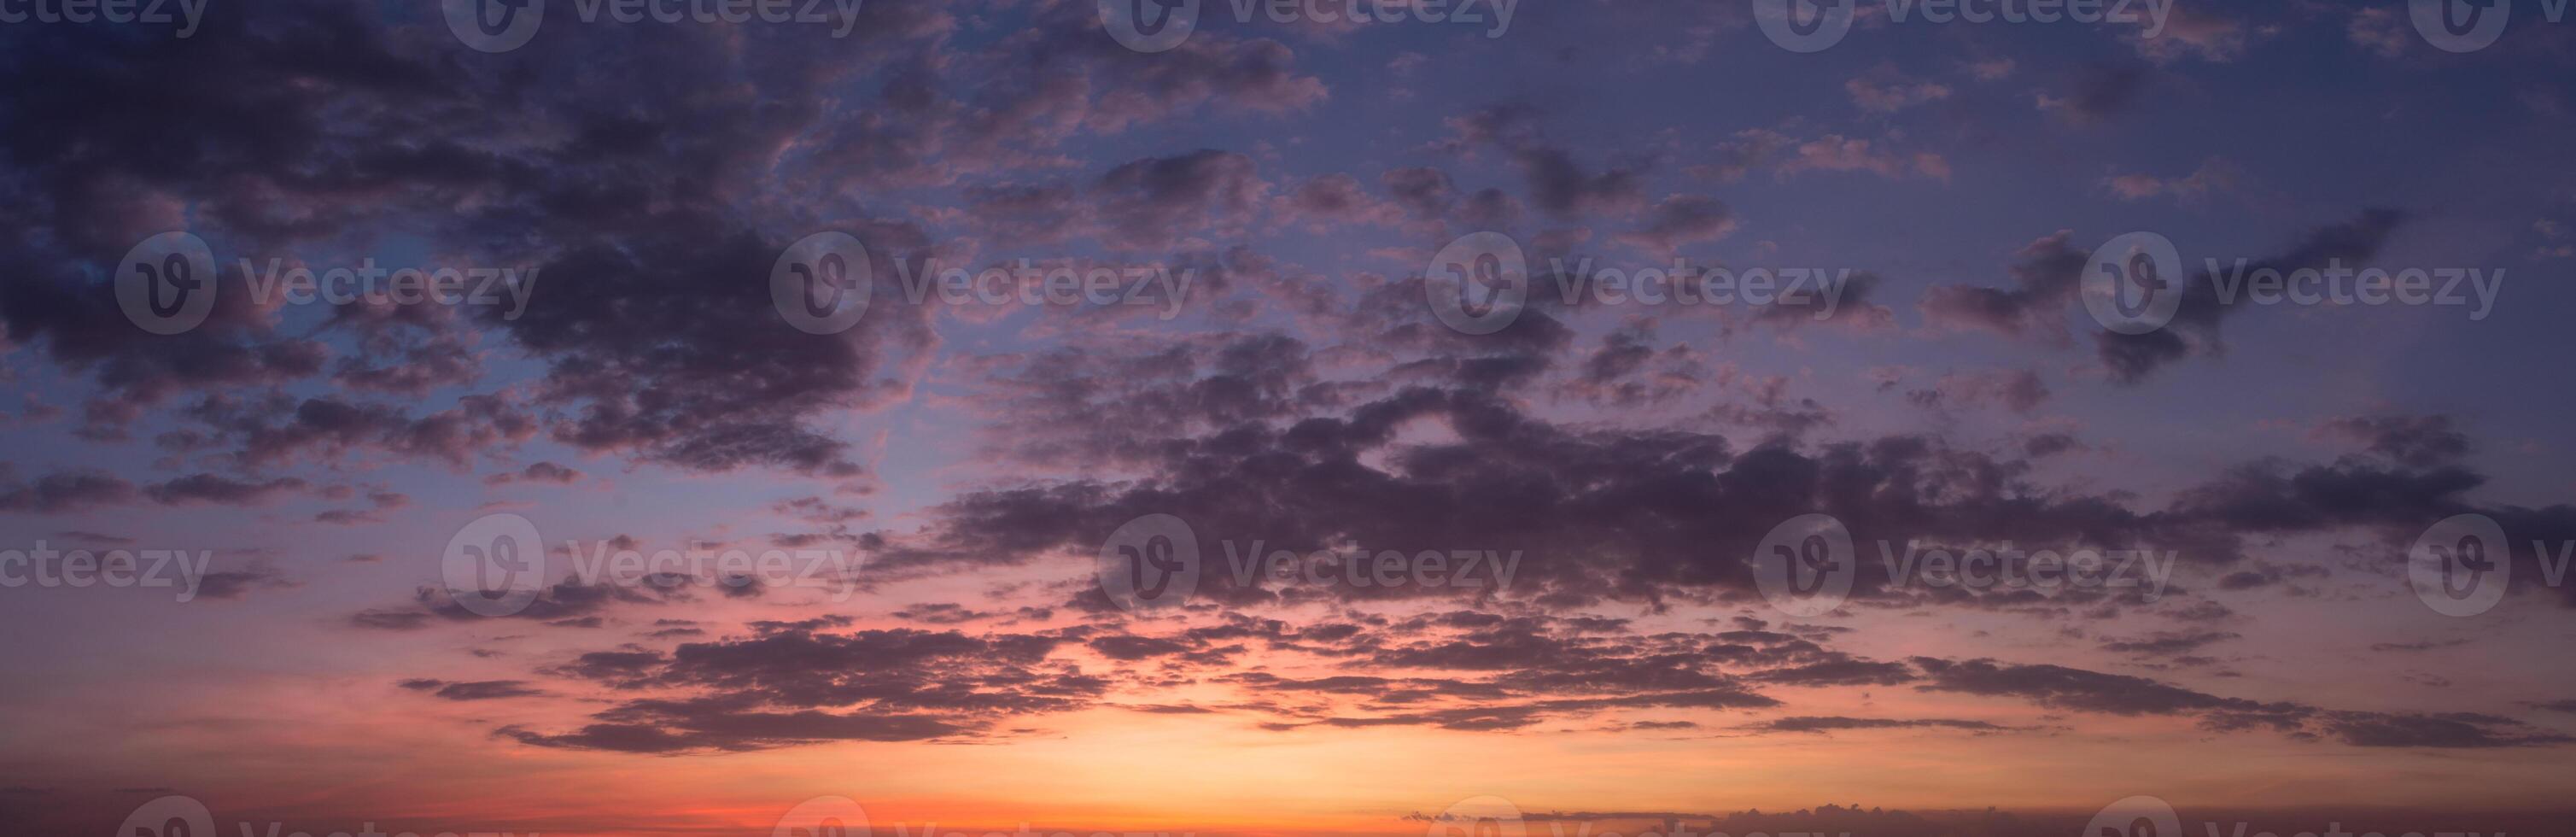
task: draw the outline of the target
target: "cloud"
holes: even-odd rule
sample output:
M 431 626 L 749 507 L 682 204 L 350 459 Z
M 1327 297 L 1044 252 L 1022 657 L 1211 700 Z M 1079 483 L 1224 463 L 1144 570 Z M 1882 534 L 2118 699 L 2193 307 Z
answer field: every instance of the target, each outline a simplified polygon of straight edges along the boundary
M 432 679 L 407 679 L 396 684 L 405 689 L 428 692 L 441 699 L 457 701 L 479 701 L 544 695 L 543 691 L 527 686 L 524 681 L 506 680 L 455 682 Z

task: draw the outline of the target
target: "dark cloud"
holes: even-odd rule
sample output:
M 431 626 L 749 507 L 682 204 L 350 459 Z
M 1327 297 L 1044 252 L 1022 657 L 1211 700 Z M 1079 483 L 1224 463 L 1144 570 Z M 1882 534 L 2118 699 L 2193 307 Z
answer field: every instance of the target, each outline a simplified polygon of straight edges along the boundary
M 2323 724 L 2326 730 L 2352 746 L 2463 749 L 2552 745 L 2576 742 L 2576 737 L 2550 731 L 2535 729 L 2510 719 L 2474 713 L 2404 714 L 2340 712 L 2329 714 Z
M 439 698 L 457 701 L 473 701 L 544 695 L 541 690 L 529 687 L 523 681 L 507 680 L 455 682 L 432 679 L 408 679 L 398 682 L 398 686 L 410 690 L 428 692 Z
M 11 485 L 0 491 L 0 510 L 52 514 L 70 512 L 98 506 L 119 505 L 132 502 L 139 493 L 132 483 L 104 472 L 83 470 L 51 473 L 30 482 Z
M 256 566 L 239 570 L 207 572 L 199 581 L 196 594 L 201 598 L 224 600 L 239 600 L 254 589 L 289 589 L 301 586 L 273 567 Z
M 2261 307 L 2241 293 L 2231 300 L 2221 295 L 2215 274 L 2196 270 L 2182 288 L 2183 296 L 2170 324 L 2144 334 L 2123 334 L 2105 330 L 2094 335 L 2098 356 L 2116 382 L 2135 385 L 2164 365 L 2189 356 L 2195 348 L 2205 354 L 2222 354 L 2226 346 L 2220 335 L 2220 321 L 2236 313 Z M 2367 209 L 2349 220 L 2315 229 L 2285 253 L 2245 264 L 2245 273 L 2273 269 L 2285 274 L 2302 269 L 2322 269 L 2336 263 L 2357 268 L 2368 264 L 2407 217 L 2402 212 L 2386 209 Z M 2233 273 L 2238 266 L 2224 263 L 2222 269 Z
M 2403 416 L 2381 415 L 2342 417 L 2326 420 L 2317 429 L 2317 436 L 2358 445 L 2369 452 L 2387 457 L 2405 466 L 2416 468 L 2431 468 L 2455 462 L 2466 456 L 2472 447 L 2467 435 L 2454 427 L 2453 418 L 2445 415 Z
M 2015 729 L 1983 721 L 1948 719 L 1894 719 L 1829 716 L 1795 716 L 1769 720 L 1752 725 L 1748 728 L 1764 732 L 1821 733 L 1850 730 L 1941 728 L 1983 732 L 2000 732 Z
M 832 740 L 900 741 L 984 735 L 1002 717 L 1066 711 L 1093 704 L 1107 682 L 1048 660 L 1060 640 L 1033 635 L 974 636 L 903 629 L 822 634 L 820 626 L 772 624 L 753 637 L 681 644 L 667 655 L 644 652 L 604 652 L 585 655 L 563 673 L 619 683 L 621 688 L 672 695 L 629 699 L 595 716 L 595 722 L 568 733 L 543 733 L 522 728 L 505 729 L 506 736 L 530 745 L 639 752 L 725 751 L 759 749 Z

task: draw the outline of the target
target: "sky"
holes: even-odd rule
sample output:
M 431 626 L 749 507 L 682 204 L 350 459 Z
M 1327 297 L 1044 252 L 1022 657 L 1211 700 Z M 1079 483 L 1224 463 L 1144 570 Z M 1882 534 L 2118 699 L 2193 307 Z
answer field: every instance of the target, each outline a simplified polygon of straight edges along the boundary
M 2576 734 L 2576 591 L 2568 315 L 2576 312 L 2576 23 L 2550 2 L 1695 0 L 1027 0 L 904 2 L 175 0 L 104 6 L 45 0 L 0 10 L 0 781 L 0 834 L 1128 835 L 1946 835 L 2568 831 Z

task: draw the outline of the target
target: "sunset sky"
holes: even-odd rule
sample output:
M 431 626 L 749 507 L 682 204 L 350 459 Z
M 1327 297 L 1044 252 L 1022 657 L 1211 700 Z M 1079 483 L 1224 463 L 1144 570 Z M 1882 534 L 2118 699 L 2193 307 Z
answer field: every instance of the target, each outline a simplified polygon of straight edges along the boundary
M 1529 834 L 1636 833 L 1662 821 L 1889 836 L 2075 834 L 2106 805 L 2149 796 L 2200 825 L 2370 823 L 2525 834 L 2574 821 L 2576 449 L 2576 329 L 2576 23 L 2523 0 L 2498 32 L 2445 33 L 2406 0 L 2136 1 L 2104 21 L 1947 20 L 1872 0 L 1843 23 L 1776 0 L 1367 0 L 1286 6 L 1074 0 L 728 4 L 536 1 L 500 28 L 501 0 L 170 0 L 165 21 L 61 20 L 47 0 L 0 29 L 0 833 L 164 837 L 162 805 L 200 804 L 220 833 L 769 834 L 846 800 L 876 837 L 1015 831 L 1419 836 L 1500 812 Z M 293 292 L 296 270 L 449 271 L 457 294 L 414 296 Z M 2019 586 L 2076 553 L 2106 555 L 2108 585 Z M 1972 550 L 2010 584 L 1951 584 L 1938 566 Z M 1670 273 L 1729 276 L 1726 299 L 1674 293 Z M 103 554 L 168 585 L 88 583 Z M 1250 560 L 1283 550 L 1309 564 L 1280 579 Z

